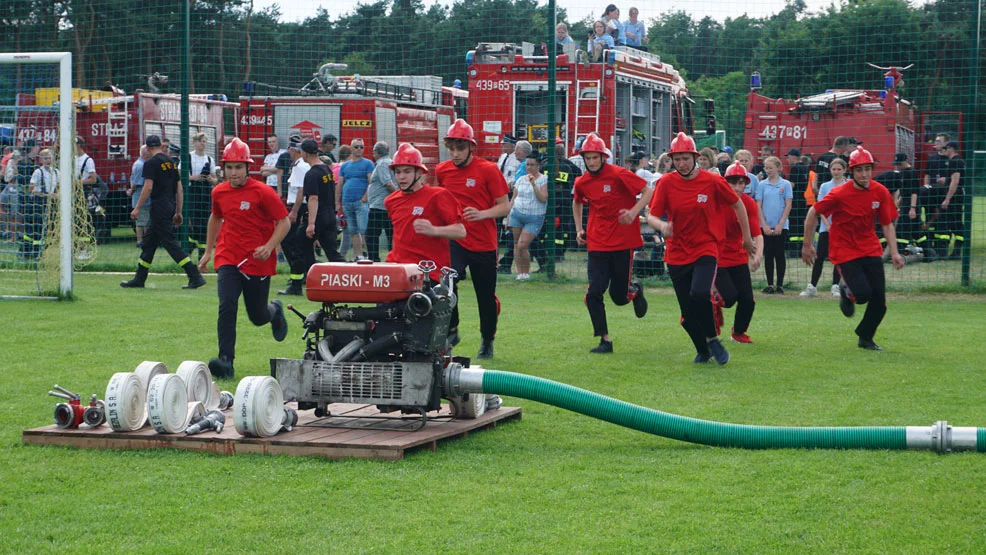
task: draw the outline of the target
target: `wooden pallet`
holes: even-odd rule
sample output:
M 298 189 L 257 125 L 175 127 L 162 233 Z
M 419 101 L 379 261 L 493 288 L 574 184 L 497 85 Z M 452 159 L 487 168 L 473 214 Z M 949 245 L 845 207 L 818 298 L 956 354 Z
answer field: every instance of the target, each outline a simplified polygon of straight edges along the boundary
M 400 460 L 409 452 L 423 448 L 434 451 L 441 440 L 465 437 L 470 432 L 494 427 L 498 422 L 521 418 L 521 409 L 517 407 L 503 407 L 485 414 L 477 419 L 451 419 L 447 406 L 428 414 L 429 420 L 423 428 L 413 432 L 414 425 L 408 416 L 381 414 L 373 405 L 334 404 L 329 406 L 331 417 L 316 418 L 311 410 L 300 412 L 298 425 L 291 431 L 267 438 L 249 438 L 241 436 L 235 429 L 231 412 L 226 411 L 227 425 L 220 434 L 210 431 L 191 436 L 180 434 L 158 434 L 149 425 L 135 432 L 115 432 L 106 425 L 96 428 L 60 429 L 53 425 L 25 430 L 21 438 L 25 444 L 67 446 L 91 449 L 181 449 L 227 455 L 250 453 L 324 457 L 329 459 L 362 458 L 386 460 Z

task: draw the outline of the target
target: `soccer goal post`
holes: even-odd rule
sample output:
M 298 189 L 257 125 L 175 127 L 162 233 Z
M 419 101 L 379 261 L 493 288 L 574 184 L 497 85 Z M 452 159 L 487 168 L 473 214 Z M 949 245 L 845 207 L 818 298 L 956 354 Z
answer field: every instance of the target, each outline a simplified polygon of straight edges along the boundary
M 7 65 L 58 65 L 58 112 L 57 129 L 52 146 L 57 145 L 58 158 L 57 163 L 61 179 L 57 204 L 58 218 L 57 235 L 59 239 L 57 262 L 58 268 L 58 298 L 71 298 L 73 291 L 73 211 L 74 173 L 73 117 L 74 103 L 72 99 L 72 54 L 68 52 L 33 52 L 29 53 L 0 53 L 0 67 Z M 27 136 L 19 124 L 20 119 L 16 102 L 14 107 L 15 121 L 13 128 L 13 146 L 17 148 L 21 139 Z M 31 140 L 35 140 L 36 129 L 27 130 Z M 44 295 L 50 291 L 41 291 L 39 286 L 39 295 Z M 15 225 L 18 216 L 15 212 L 14 217 Z M 5 297 L 7 292 L 0 291 Z

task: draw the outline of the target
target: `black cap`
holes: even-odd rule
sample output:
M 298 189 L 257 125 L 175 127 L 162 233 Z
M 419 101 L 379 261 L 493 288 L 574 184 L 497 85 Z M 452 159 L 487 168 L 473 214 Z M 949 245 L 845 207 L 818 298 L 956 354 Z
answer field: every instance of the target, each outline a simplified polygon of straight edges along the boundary
M 158 147 L 162 145 L 161 138 L 157 135 L 148 135 L 145 140 L 145 146 L 150 147 Z
M 897 152 L 894 156 L 893 165 L 899 165 L 904 162 L 908 162 L 908 155 L 903 152 Z
M 959 144 L 957 141 L 951 140 L 946 143 L 945 148 L 951 148 L 957 150 L 959 149 Z
M 799 149 L 795 148 L 791 148 L 787 153 L 786 155 L 789 156 L 796 156 L 800 157 L 801 153 Z
M 300 143 L 300 149 L 304 152 L 310 154 L 318 154 L 318 144 L 315 140 L 311 139 L 306 139 Z
M 509 134 L 505 134 L 502 139 L 503 143 L 508 144 L 516 144 L 519 140 L 513 136 Z
M 181 151 L 181 147 L 178 145 L 171 143 L 170 143 L 168 147 L 168 150 L 171 155 L 176 156 L 180 155 Z
M 300 135 L 291 135 L 288 140 L 288 147 L 300 150 L 300 146 L 304 138 Z

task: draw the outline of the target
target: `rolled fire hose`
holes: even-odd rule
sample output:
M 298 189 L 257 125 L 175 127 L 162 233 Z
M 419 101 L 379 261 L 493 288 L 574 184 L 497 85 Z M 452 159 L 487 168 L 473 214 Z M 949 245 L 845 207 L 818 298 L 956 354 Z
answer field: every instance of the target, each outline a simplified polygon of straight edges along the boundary
M 249 376 L 240 381 L 237 387 L 233 408 L 235 428 L 240 435 L 251 437 L 270 437 L 277 434 L 283 429 L 289 431 L 297 421 L 297 413 L 292 409 L 284 407 L 282 390 L 278 382 L 271 376 Z
M 202 402 L 206 410 L 213 410 L 220 407 L 220 392 L 217 385 L 212 379 L 210 371 L 204 362 L 196 361 L 183 361 L 176 370 L 176 375 L 180 376 L 185 384 L 189 402 L 198 401 Z
M 146 385 L 142 379 L 137 373 L 119 372 L 113 375 L 108 384 L 105 396 L 107 422 L 114 431 L 135 431 L 143 427 L 147 420 Z
M 685 417 L 639 406 L 554 381 L 516 373 L 450 365 L 444 376 L 444 395 L 460 397 L 466 393 L 483 393 L 513 396 L 552 405 L 636 430 L 677 440 L 713 446 L 753 449 L 795 448 L 868 449 L 914 449 L 944 452 L 967 450 L 986 452 L 986 428 L 954 427 L 941 420 L 929 426 L 848 427 L 785 427 L 730 424 Z
M 206 410 L 201 401 L 189 401 L 186 383 L 179 374 L 166 374 L 153 377 L 151 381 L 147 398 L 147 409 L 150 423 L 158 433 L 174 434 L 183 432 L 192 423 L 205 417 Z

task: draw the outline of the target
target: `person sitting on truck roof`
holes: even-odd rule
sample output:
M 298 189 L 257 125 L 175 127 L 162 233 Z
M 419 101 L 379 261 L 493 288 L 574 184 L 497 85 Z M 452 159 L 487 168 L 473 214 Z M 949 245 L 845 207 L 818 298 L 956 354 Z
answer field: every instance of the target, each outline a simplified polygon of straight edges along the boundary
M 626 46 L 626 37 L 623 24 L 620 21 L 620 10 L 613 4 L 609 4 L 606 8 L 602 16 L 606 26 L 606 31 L 613 39 L 615 45 L 622 46 Z
M 615 48 L 615 43 L 612 36 L 607 33 L 606 23 L 602 20 L 598 20 L 593 23 L 593 32 L 589 36 L 587 47 L 590 57 L 593 62 L 601 61 L 603 50 Z
M 646 44 L 648 41 L 646 26 L 642 21 L 638 20 L 639 10 L 635 7 L 629 8 L 629 19 L 623 23 L 624 32 L 626 39 L 626 45 L 637 49 L 646 51 Z

